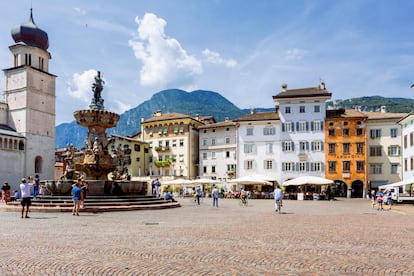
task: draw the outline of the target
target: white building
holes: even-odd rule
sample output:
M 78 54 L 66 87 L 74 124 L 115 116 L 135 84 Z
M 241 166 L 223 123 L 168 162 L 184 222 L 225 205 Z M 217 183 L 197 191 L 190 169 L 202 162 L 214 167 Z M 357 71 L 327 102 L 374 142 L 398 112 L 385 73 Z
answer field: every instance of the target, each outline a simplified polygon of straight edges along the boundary
M 236 166 L 237 162 L 236 147 L 236 123 L 227 119 L 225 121 L 216 123 L 207 124 L 199 127 L 199 159 L 200 161 L 199 176 L 203 178 L 210 178 L 222 182 L 226 182 L 236 176 Z
M 281 169 L 279 161 L 281 157 L 280 143 L 279 139 L 280 135 L 280 129 L 279 116 L 276 111 L 268 112 L 256 112 L 252 109 L 251 113 L 240 117 L 234 120 L 237 124 L 237 178 L 250 175 L 265 175 L 267 180 L 274 181 L 280 183 L 280 173 Z
M 401 155 L 401 127 L 397 122 L 408 114 L 402 113 L 372 112 L 364 112 L 364 114 L 368 116 L 367 125 L 367 166 L 368 176 L 367 178 L 370 183 L 371 188 L 376 188 L 381 185 L 397 182 L 402 180 Z
M 322 81 L 319 86 L 315 87 L 298 89 L 287 89 L 287 85 L 282 85 L 282 91 L 273 97 L 274 101 L 278 104 L 278 111 L 281 127 L 279 138 L 281 142 L 281 159 L 278 159 L 280 164 L 281 177 L 280 181 L 283 182 L 289 179 L 304 175 L 309 175 L 321 177 L 325 177 L 324 164 L 324 122 L 326 114 L 325 102 L 331 98 L 331 93 L 327 91 Z
M 411 112 L 398 121 L 398 123 L 401 127 L 402 147 L 402 179 L 404 180 L 414 178 L 414 112 Z
M 5 105 L 0 109 L 3 127 L 7 132 L 2 132 L 2 142 L 0 148 L 1 159 L 0 169 L 1 181 L 8 181 L 16 189 L 21 178 L 30 175 L 39 174 L 41 179 L 53 179 L 54 175 L 55 137 L 55 80 L 56 76 L 48 72 L 51 55 L 47 50 L 49 45 L 48 34 L 35 25 L 31 12 L 29 22 L 14 27 L 11 31 L 15 44 L 9 47 L 12 54 L 12 67 L 4 69 L 5 82 L 4 89 Z M 3 135 L 9 135 L 14 138 L 7 138 Z

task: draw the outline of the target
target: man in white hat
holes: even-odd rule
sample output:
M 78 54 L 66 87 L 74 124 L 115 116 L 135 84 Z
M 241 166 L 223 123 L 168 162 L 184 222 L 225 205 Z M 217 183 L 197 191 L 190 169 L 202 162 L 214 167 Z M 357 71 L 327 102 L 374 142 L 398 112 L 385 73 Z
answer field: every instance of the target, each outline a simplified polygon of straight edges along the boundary
M 24 178 L 22 178 L 20 186 L 21 192 L 21 196 L 22 198 L 21 203 L 22 207 L 21 218 L 29 218 L 28 214 L 29 210 L 29 208 L 31 205 L 31 188 L 33 185 L 33 183 L 27 183 L 26 179 Z M 26 206 L 26 210 L 25 215 L 24 217 L 24 212 Z

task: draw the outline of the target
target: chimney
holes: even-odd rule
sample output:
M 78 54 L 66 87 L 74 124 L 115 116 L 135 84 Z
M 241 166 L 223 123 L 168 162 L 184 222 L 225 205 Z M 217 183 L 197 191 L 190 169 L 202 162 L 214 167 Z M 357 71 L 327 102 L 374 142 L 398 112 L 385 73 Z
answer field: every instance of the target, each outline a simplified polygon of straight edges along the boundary
M 361 106 L 357 105 L 355 107 L 355 111 L 361 112 Z
M 229 117 L 225 117 L 225 122 L 229 122 Z
M 289 86 L 285 83 L 283 84 L 282 85 L 282 92 L 286 92 L 287 90 L 287 86 Z
M 162 116 L 162 110 L 156 110 L 153 115 L 154 117 L 158 117 Z
M 326 90 L 325 82 L 322 80 L 320 80 L 319 88 L 322 90 Z
M 250 109 L 250 114 L 255 114 L 255 109 L 256 108 L 252 107 Z
M 386 107 L 387 106 L 381 106 L 380 111 L 382 113 L 386 113 L 387 112 Z

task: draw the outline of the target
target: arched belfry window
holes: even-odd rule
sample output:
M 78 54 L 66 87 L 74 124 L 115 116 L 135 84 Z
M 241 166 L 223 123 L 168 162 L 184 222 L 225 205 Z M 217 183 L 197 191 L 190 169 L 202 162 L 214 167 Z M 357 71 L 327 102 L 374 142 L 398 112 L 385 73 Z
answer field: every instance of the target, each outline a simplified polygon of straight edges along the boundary
M 37 156 L 35 159 L 35 173 L 38 174 L 38 173 L 42 173 L 42 158 L 41 156 Z

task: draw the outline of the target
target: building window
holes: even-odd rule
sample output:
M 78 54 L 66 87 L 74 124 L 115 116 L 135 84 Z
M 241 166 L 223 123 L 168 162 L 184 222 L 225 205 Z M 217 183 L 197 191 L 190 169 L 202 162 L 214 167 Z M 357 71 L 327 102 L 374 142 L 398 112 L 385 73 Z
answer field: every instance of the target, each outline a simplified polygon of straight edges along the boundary
M 358 136 L 362 136 L 364 132 L 363 133 L 363 128 L 357 128 L 356 131 L 356 135 Z
M 356 161 L 356 168 L 357 172 L 362 173 L 360 172 L 364 172 L 364 161 Z
M 407 148 L 407 135 L 404 135 L 404 148 Z
M 319 113 L 320 111 L 320 106 L 319 105 L 315 105 L 314 107 L 314 111 L 315 113 Z
M 214 166 L 212 166 L 212 173 L 216 173 L 216 167 Z
M 282 123 L 282 132 L 293 132 L 294 130 L 294 123 L 292 122 L 284 122 L 286 123 Z
M 207 166 L 203 166 L 203 173 L 206 174 L 207 172 Z
M 413 136 L 414 136 L 413 132 L 411 132 L 410 135 L 410 146 L 413 146 L 414 142 Z
M 291 162 L 283 162 L 282 165 L 282 171 L 287 171 L 289 172 L 294 170 L 293 165 L 293 163 Z
M 311 150 L 314 151 L 322 151 L 323 149 L 323 142 L 321 141 L 312 141 L 311 144 Z
M 328 135 L 331 136 L 335 136 L 335 129 L 328 129 Z
M 343 168 L 343 172 L 350 172 L 350 168 L 351 162 L 349 161 L 344 161 L 342 162 Z
M 306 170 L 306 162 L 298 162 L 298 171 L 303 172 L 307 171 Z
M 244 161 L 245 167 L 246 170 L 250 170 L 253 169 L 254 165 L 254 160 L 246 160 Z
M 181 154 L 179 156 L 179 162 L 182 163 L 184 162 L 184 156 L 185 155 Z
M 226 151 L 226 158 L 230 158 L 230 151 Z
M 370 146 L 370 156 L 382 156 L 382 146 Z
M 350 135 L 350 131 L 349 128 L 344 128 L 342 131 L 342 135 L 345 136 L 349 136 Z
M 270 135 L 274 135 L 276 134 L 275 127 L 265 127 L 263 130 L 263 135 L 266 136 Z
M 305 113 L 305 106 L 300 106 L 299 109 L 299 113 Z
M 413 170 L 414 168 L 414 158 L 412 157 L 410 157 L 410 170 Z
M 286 106 L 285 109 L 285 113 L 290 114 L 291 112 L 291 107 L 290 106 Z
M 228 144 L 230 144 L 230 140 L 231 142 L 230 137 L 226 137 L 225 139 L 225 143 Z
M 328 150 L 329 154 L 335 154 L 336 152 L 336 144 L 334 143 L 329 143 L 328 146 Z
M 215 145 L 216 144 L 216 140 L 217 139 L 213 138 L 211 140 L 211 145 Z
M 267 143 L 266 146 L 266 153 L 269 154 L 273 153 L 273 144 L 271 143 Z
M 314 131 L 322 131 L 323 129 L 323 122 L 318 120 L 311 122 L 311 130 Z
M 331 173 L 335 173 L 336 171 L 336 161 L 328 161 L 328 171 Z
M 207 139 L 203 139 L 202 141 L 202 145 L 205 146 L 207 146 Z
M 363 154 L 364 152 L 364 143 L 359 143 L 361 142 L 357 143 L 356 144 L 356 153 L 359 154 Z
M 138 152 L 142 151 L 141 150 L 141 146 L 139 144 L 135 144 L 134 146 L 134 150 Z
M 316 163 L 312 163 L 312 165 L 311 170 L 313 171 L 320 172 L 322 169 L 322 163 L 320 162 L 314 162 Z
M 398 129 L 396 128 L 391 128 L 390 131 L 390 135 L 393 139 L 394 138 L 398 136 Z
M 176 147 L 177 143 L 177 141 L 178 140 L 174 139 L 172 141 L 172 147 Z
M 264 160 L 264 169 L 268 170 L 273 168 L 273 161 L 271 160 Z
M 216 152 L 212 152 L 211 155 L 212 153 L 211 157 L 212 155 L 212 159 L 216 159 Z
M 179 141 L 179 145 L 180 147 L 184 147 L 184 139 L 180 139 Z
M 255 149 L 255 145 L 253 144 L 244 144 L 244 153 L 253 153 Z
M 291 152 L 294 151 L 294 142 L 292 141 L 285 141 L 283 142 L 282 143 L 282 147 L 283 151 L 287 152 Z
M 405 157 L 404 162 L 404 171 L 406 171 L 407 173 L 408 169 L 408 161 Z
M 382 174 L 382 164 L 371 164 L 370 167 L 370 173 L 373 174 Z
M 392 145 L 388 147 L 388 155 L 391 156 L 400 156 L 400 146 L 396 145 Z
M 246 129 L 246 136 L 253 136 L 253 127 L 249 127 L 247 128 Z
M 308 126 L 308 122 L 304 121 L 301 121 L 297 122 L 297 131 L 300 132 L 304 132 L 308 131 L 309 127 Z
M 308 147 L 308 142 L 306 141 L 300 141 L 299 144 L 299 151 L 302 152 L 308 151 L 309 145 Z
M 393 163 L 392 165 L 391 163 L 391 169 L 390 173 L 393 174 L 398 174 L 398 165 L 397 163 Z
M 350 154 L 350 143 L 344 143 L 342 144 L 343 150 L 342 148 L 343 154 Z
M 383 130 L 379 129 L 371 129 L 370 132 L 370 138 L 373 139 L 381 137 L 381 131 Z

